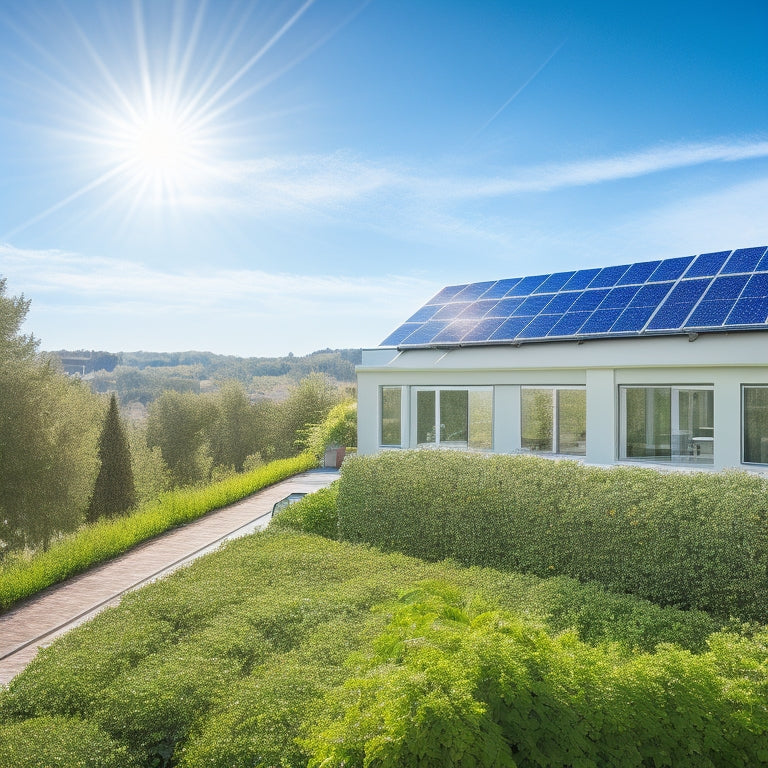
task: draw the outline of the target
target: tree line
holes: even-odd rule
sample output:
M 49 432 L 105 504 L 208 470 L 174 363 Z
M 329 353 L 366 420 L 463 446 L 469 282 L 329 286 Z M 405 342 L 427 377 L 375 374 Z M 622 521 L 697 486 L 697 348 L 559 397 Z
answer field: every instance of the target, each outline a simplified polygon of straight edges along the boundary
M 7 296 L 6 281 L 0 277 L 0 563 L 13 552 L 47 547 L 57 535 L 74 530 L 86 520 L 123 510 L 105 500 L 115 493 L 115 478 L 123 471 L 123 484 L 129 484 L 124 468 L 128 461 L 131 489 L 126 496 L 133 503 L 144 503 L 175 487 L 204 483 L 273 460 L 298 454 L 307 425 L 321 423 L 330 409 L 349 396 L 349 391 L 322 373 L 315 372 L 294 384 L 283 401 L 264 400 L 253 403 L 239 381 L 223 381 L 215 392 L 205 393 L 164 390 L 150 402 L 146 423 L 125 424 L 120 417 L 114 393 L 96 394 L 82 381 L 64 374 L 56 358 L 39 352 L 37 339 L 21 330 L 30 306 L 25 296 Z M 101 469 L 122 454 L 122 463 Z

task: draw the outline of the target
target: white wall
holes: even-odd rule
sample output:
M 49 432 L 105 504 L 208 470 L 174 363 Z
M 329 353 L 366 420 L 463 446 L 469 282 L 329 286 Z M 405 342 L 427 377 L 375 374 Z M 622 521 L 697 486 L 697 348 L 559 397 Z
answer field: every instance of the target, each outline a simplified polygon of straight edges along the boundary
M 494 451 L 505 453 L 520 450 L 520 387 L 524 385 L 586 385 L 587 411 L 587 463 L 608 464 L 616 462 L 619 432 L 618 387 L 623 384 L 693 385 L 705 384 L 714 386 L 715 470 L 729 467 L 756 468 L 741 464 L 741 384 L 768 384 L 768 332 L 754 331 L 739 333 L 701 334 L 693 342 L 683 336 L 535 343 L 513 346 L 484 346 L 400 351 L 389 349 L 364 350 L 362 365 L 358 367 L 358 451 L 363 454 L 379 451 L 379 386 L 494 386 Z M 404 436 L 410 435 L 407 423 L 403 425 Z M 409 409 L 404 404 L 404 417 Z

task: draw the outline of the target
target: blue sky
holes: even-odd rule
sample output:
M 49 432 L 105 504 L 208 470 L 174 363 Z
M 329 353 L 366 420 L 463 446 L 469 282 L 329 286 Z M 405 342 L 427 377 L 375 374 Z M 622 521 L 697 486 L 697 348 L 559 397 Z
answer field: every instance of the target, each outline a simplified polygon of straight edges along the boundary
M 169 0 L 6 0 L 0 7 L 0 269 L 9 293 L 32 299 L 27 327 L 46 348 L 165 351 L 199 349 L 242 356 L 300 354 L 324 347 L 375 346 L 442 285 L 768 244 L 768 5 L 762 0 L 723 3 L 477 2 L 318 0 L 173 2 Z

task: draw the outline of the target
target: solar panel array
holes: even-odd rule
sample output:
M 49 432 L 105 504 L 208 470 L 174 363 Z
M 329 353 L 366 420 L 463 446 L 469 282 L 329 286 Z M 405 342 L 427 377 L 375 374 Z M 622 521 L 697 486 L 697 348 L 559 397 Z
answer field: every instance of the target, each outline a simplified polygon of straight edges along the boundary
M 507 343 L 653 335 L 763 328 L 768 330 L 768 247 L 764 246 L 686 257 L 445 287 L 383 341 L 380 346 L 412 347 Z

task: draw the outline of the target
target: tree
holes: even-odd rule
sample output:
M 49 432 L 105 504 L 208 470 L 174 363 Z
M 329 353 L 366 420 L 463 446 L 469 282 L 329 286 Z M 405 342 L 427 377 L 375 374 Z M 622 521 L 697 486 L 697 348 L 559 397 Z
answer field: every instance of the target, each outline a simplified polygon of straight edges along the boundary
M 215 418 L 215 406 L 211 400 L 190 392 L 182 393 L 166 389 L 149 407 L 147 426 L 147 443 L 150 448 L 158 446 L 171 475 L 172 483 L 177 486 L 189 485 L 209 480 L 212 464 L 209 445 L 206 440 L 206 434 Z
M 102 517 L 114 517 L 123 514 L 136 504 L 137 498 L 131 464 L 131 456 L 126 432 L 118 411 L 116 396 L 112 393 L 99 440 L 99 454 L 100 466 L 86 515 L 88 521 L 93 522 Z
M 0 278 L 0 559 L 5 551 L 26 547 L 46 546 L 57 533 L 74 529 L 81 522 L 97 470 L 96 446 L 98 425 L 98 401 L 83 384 L 60 373 L 51 362 L 37 354 L 37 343 L 31 335 L 22 334 L 21 329 L 30 304 L 24 297 L 9 297 L 5 295 L 6 280 Z

